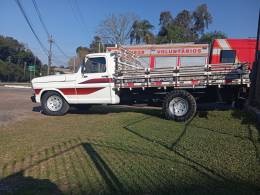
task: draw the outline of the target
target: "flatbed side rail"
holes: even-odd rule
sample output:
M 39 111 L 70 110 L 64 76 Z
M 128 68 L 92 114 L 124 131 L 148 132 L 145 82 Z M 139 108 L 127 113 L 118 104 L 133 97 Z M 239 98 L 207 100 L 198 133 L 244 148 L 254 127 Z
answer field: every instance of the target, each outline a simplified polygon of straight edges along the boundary
M 142 67 L 135 68 L 117 69 L 115 75 L 114 74 L 115 87 L 119 89 L 122 88 L 143 88 L 152 87 L 165 88 L 169 87 L 180 88 L 204 88 L 211 85 L 215 85 L 221 87 L 224 85 L 250 85 L 249 74 L 250 72 L 246 63 L 238 63 L 236 64 L 211 64 L 181 67 L 179 68 L 157 68 L 159 69 L 141 68 Z

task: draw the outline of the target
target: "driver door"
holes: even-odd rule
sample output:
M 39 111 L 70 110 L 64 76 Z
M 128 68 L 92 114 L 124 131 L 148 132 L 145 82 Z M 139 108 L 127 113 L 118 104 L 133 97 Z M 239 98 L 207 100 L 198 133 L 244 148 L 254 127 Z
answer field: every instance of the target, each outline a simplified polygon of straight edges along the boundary
M 106 58 L 103 56 L 99 57 L 95 57 L 87 58 L 87 60 L 85 63 L 84 69 L 81 75 L 77 80 L 76 86 L 77 100 L 78 103 L 87 104 L 103 104 L 110 103 L 112 102 L 111 97 L 112 76 L 110 75 L 109 74 L 107 67 Z

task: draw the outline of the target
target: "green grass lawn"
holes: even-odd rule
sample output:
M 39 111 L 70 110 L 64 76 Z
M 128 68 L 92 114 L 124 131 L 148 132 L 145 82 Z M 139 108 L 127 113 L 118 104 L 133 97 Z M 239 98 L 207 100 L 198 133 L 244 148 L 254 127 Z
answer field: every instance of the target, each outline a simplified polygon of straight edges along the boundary
M 254 194 L 260 194 L 260 142 L 259 133 L 253 122 L 243 112 L 235 111 L 218 111 L 200 112 L 194 119 L 187 123 L 178 123 L 161 118 L 159 110 L 147 110 L 98 106 L 84 113 L 73 112 L 62 117 L 45 117 L 41 119 L 28 120 L 16 123 L 5 127 L 1 127 L 0 135 L 0 194 L 128 194 Z

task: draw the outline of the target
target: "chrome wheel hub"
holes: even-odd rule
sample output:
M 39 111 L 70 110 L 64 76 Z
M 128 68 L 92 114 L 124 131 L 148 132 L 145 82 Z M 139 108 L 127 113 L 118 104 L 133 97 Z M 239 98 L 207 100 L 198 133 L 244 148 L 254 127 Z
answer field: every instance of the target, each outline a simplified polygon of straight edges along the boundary
M 62 107 L 62 101 L 61 97 L 54 95 L 52 96 L 50 96 L 47 100 L 47 105 L 48 109 L 54 112 L 59 111 Z
M 188 101 L 180 97 L 177 97 L 173 98 L 171 102 L 169 104 L 169 109 L 171 113 L 172 114 L 176 116 L 184 116 L 188 111 Z

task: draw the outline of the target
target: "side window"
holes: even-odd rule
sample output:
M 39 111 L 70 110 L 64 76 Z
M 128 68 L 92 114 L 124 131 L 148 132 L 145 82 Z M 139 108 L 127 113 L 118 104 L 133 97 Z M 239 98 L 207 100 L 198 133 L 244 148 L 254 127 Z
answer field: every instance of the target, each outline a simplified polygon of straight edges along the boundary
M 221 50 L 220 57 L 220 62 L 223 63 L 235 63 L 236 53 L 236 51 L 234 50 Z
M 99 57 L 95 58 L 89 58 L 87 59 L 85 73 L 101 73 L 106 72 L 106 61 L 104 57 Z

